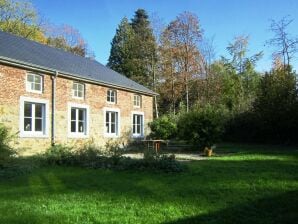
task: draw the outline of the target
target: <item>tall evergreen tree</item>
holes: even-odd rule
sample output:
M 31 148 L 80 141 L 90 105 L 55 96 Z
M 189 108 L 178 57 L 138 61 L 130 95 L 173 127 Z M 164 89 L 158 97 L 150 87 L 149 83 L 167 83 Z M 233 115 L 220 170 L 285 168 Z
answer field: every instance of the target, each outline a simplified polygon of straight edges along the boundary
M 153 87 L 154 89 L 155 83 L 155 69 L 157 60 L 156 45 L 156 41 L 152 30 L 147 12 L 143 9 L 138 9 L 135 13 L 131 23 L 133 29 L 135 33 L 134 45 L 132 50 L 133 54 L 134 66 L 134 73 L 132 77 L 134 80 L 148 87 Z
M 130 78 L 134 75 L 133 57 L 132 52 L 133 43 L 135 35 L 133 30 L 127 18 L 125 17 L 124 17 L 118 27 L 116 31 L 116 33 L 112 41 L 111 46 L 110 54 L 107 65 L 112 69 Z

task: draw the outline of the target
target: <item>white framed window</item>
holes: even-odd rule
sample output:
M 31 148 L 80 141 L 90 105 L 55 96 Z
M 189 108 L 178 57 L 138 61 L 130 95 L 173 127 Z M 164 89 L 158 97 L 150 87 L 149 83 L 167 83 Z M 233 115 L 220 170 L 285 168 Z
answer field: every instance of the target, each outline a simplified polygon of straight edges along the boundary
M 68 137 L 73 138 L 83 138 L 88 137 L 89 133 L 89 106 L 87 105 L 78 104 L 74 103 L 69 103 L 68 106 Z
M 119 109 L 111 108 L 104 108 L 104 136 L 107 137 L 119 137 L 120 133 L 120 111 Z
M 73 97 L 75 98 L 84 99 L 85 91 L 85 85 L 82 83 L 77 82 L 73 82 L 72 93 L 73 93 Z
M 132 136 L 135 137 L 143 137 L 144 135 L 144 114 L 143 112 L 139 112 L 133 111 L 132 114 Z
M 140 108 L 141 106 L 141 102 L 142 104 L 141 100 L 141 96 L 137 94 L 134 94 L 133 99 L 133 106 L 137 108 Z
M 48 126 L 49 122 L 48 121 L 49 101 L 47 100 L 33 98 L 25 97 L 20 97 L 20 125 L 19 123 L 20 129 L 20 137 L 48 137 Z
M 117 91 L 112 89 L 108 89 L 107 92 L 107 102 L 112 104 L 116 104 L 117 100 Z
M 38 93 L 42 93 L 43 89 L 43 76 L 41 75 L 36 74 L 32 73 L 27 73 L 26 80 L 26 91 L 31 92 Z

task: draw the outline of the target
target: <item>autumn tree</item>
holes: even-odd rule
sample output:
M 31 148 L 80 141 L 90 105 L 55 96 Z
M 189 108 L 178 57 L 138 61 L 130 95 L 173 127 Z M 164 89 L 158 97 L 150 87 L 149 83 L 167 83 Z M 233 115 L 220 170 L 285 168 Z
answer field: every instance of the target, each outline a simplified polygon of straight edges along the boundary
M 39 18 L 37 10 L 33 6 L 30 1 L 10 0 L 0 0 L 0 30 L 14 34 L 28 39 L 37 41 L 43 43 L 47 42 L 43 30 L 41 27 L 41 21 Z
M 202 30 L 198 20 L 197 16 L 189 12 L 185 12 L 176 17 L 176 19 L 169 24 L 163 34 L 167 44 L 166 48 L 169 48 L 167 54 L 169 54 L 171 58 L 169 62 L 171 74 L 176 74 L 172 76 L 173 80 L 170 82 L 173 83 L 176 79 L 183 84 L 183 91 L 179 93 L 182 94 L 185 99 L 186 109 L 188 112 L 190 105 L 189 101 L 190 97 L 190 82 L 194 79 L 198 78 L 200 74 L 202 67 L 202 56 L 199 51 L 198 44 L 202 37 Z

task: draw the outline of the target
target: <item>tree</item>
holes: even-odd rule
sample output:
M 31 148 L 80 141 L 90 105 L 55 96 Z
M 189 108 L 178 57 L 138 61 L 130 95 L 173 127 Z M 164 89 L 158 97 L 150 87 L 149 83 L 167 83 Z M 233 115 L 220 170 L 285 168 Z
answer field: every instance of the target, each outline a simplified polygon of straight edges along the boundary
M 69 25 L 63 24 L 65 25 L 57 26 L 50 26 L 46 27 L 46 33 L 48 38 L 47 39 L 46 44 L 50 46 L 68 51 L 72 53 L 80 56 L 93 58 L 94 57 L 93 52 L 90 51 L 86 42 L 83 38 L 78 30 Z
M 47 42 L 43 30 L 41 27 L 41 22 L 39 19 L 38 13 L 29 1 L 7 0 L 0 0 L 0 30 L 14 34 L 25 38 L 43 43 Z
M 256 122 L 258 122 L 261 134 L 265 141 L 281 143 L 288 143 L 292 141 L 297 141 L 296 135 L 298 124 L 298 118 L 297 114 L 298 110 L 297 91 L 296 86 L 295 74 L 290 67 L 287 67 L 285 72 L 284 68 L 273 70 L 270 72 L 265 74 L 261 81 L 260 86 L 254 106 L 254 111 L 258 119 Z
M 198 44 L 201 39 L 202 35 L 202 30 L 199 23 L 197 16 L 188 12 L 183 12 L 185 13 L 180 14 L 176 19 L 169 24 L 164 32 L 164 36 L 165 42 L 168 46 L 164 47 L 171 49 L 168 51 L 172 58 L 170 62 L 171 73 L 177 73 L 177 77 L 182 81 L 185 94 L 186 110 L 188 111 L 190 106 L 189 101 L 189 84 L 191 79 L 197 78 L 201 70 L 202 66 L 202 56 L 199 51 Z
M 298 37 L 292 37 L 287 30 L 289 26 L 293 21 L 294 20 L 287 18 L 289 17 L 285 17 L 278 21 L 272 20 L 271 21 L 270 29 L 274 34 L 274 36 L 266 43 L 268 43 L 273 46 L 277 47 L 277 49 L 273 54 L 273 58 L 280 57 L 278 56 L 282 57 L 283 61 L 283 66 L 285 71 L 289 69 L 286 69 L 289 67 L 291 63 L 291 59 L 294 57 L 298 50 L 297 48 L 298 44 Z
M 129 23 L 127 18 L 125 16 L 121 21 L 116 31 L 116 33 L 111 43 L 111 47 L 110 54 L 107 65 L 112 69 L 124 75 L 129 78 L 133 77 L 135 73 L 133 61 L 133 57 L 132 50 L 134 43 L 135 34 L 134 31 Z
M 131 22 L 132 27 L 135 33 L 134 43 L 132 51 L 133 52 L 134 70 L 135 71 L 132 77 L 132 79 L 148 87 L 154 87 L 154 81 L 156 62 L 157 60 L 156 43 L 151 26 L 147 12 L 143 9 L 138 9 L 135 14 Z

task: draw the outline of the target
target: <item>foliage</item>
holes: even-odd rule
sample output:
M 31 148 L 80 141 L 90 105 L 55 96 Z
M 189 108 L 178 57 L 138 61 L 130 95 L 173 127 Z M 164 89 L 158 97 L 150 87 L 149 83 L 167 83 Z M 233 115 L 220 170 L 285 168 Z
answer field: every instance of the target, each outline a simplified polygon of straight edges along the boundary
M 267 73 L 262 77 L 256 94 L 256 98 L 251 109 L 238 114 L 232 115 L 226 124 L 225 139 L 231 141 L 253 142 L 287 144 L 292 144 L 297 143 L 297 138 L 295 134 L 298 132 L 298 118 L 297 114 L 298 108 L 298 104 L 295 74 L 289 67 L 285 72 L 282 68 L 272 70 L 270 73 Z
M 145 86 L 153 88 L 154 82 L 153 78 L 154 74 L 154 68 L 156 63 L 157 57 L 156 46 L 156 42 L 147 12 L 143 9 L 139 9 L 135 11 L 134 16 L 131 21 L 131 25 L 134 31 L 135 35 L 133 47 L 132 49 L 134 62 L 134 69 L 133 67 L 134 73 L 132 79 Z
M 184 12 L 177 16 L 175 20 L 171 21 L 162 33 L 161 44 L 159 48 L 160 64 L 160 72 L 162 75 L 159 89 L 161 93 L 162 99 L 166 104 L 170 103 L 169 108 L 174 114 L 180 102 L 184 102 L 187 110 L 189 109 L 194 100 L 190 102 L 191 95 L 190 92 L 191 84 L 193 81 L 198 79 L 198 74 L 202 74 L 202 57 L 198 47 L 198 44 L 202 37 L 203 32 L 199 20 L 196 15 L 189 12 Z
M 150 137 L 152 137 L 154 139 L 170 139 L 176 136 L 177 132 L 177 127 L 176 122 L 174 118 L 169 116 L 164 115 L 160 117 L 149 123 L 149 126 L 151 130 Z
M 214 144 L 220 140 L 221 135 L 223 131 L 223 126 L 225 117 L 223 107 L 216 107 L 209 105 L 195 109 L 187 113 L 182 114 L 179 118 L 177 126 L 178 130 L 178 137 L 184 140 L 187 140 L 195 146 L 199 146 L 202 150 L 205 147 L 211 148 Z
M 13 137 L 14 136 L 10 135 L 9 130 L 8 128 L 1 124 L 0 125 L 0 162 L 7 159 L 8 158 L 16 154 L 16 152 L 11 148 L 10 143 Z
M 112 40 L 110 54 L 107 66 L 116 71 L 126 76 L 126 77 L 131 78 L 134 74 L 134 68 L 133 70 L 134 65 L 132 48 L 134 45 L 134 39 L 135 35 L 134 31 L 128 20 L 125 16 L 121 21 L 116 31 L 116 33 Z
M 298 142 L 295 134 L 298 130 L 298 118 L 297 114 L 298 108 L 298 104 L 296 82 L 296 75 L 289 67 L 286 71 L 282 69 L 272 71 L 264 76 L 261 81 L 259 90 L 254 106 L 254 110 L 256 114 L 256 118 L 259 123 L 261 132 L 265 141 L 281 143 L 289 143 L 294 141 Z
M 33 40 L 43 43 L 45 43 L 46 39 L 43 30 L 40 25 L 39 19 L 38 18 L 38 14 L 36 10 L 33 6 L 30 1 L 8 0 L 0 0 L 0 30 L 7 32 Z
M 73 154 L 73 150 L 72 148 L 65 145 L 58 144 L 53 146 L 52 146 L 46 150 L 46 151 L 43 156 L 48 163 L 52 165 L 56 165 L 69 164 L 72 159 Z
M 57 48 L 70 52 L 77 55 L 90 58 L 94 58 L 93 52 L 89 51 L 86 41 L 82 37 L 79 32 L 79 31 L 69 25 L 57 26 L 42 23 L 40 16 L 38 12 L 33 6 L 30 0 L 20 1 L 22 0 L 0 0 L 0 30 L 7 32 L 32 40 Z
M 143 9 L 138 9 L 132 19 L 131 23 L 129 23 L 127 18 L 123 18 L 117 29 L 114 37 L 111 44 L 111 49 L 109 59 L 108 66 L 118 72 L 123 74 L 128 77 L 147 87 L 153 87 L 153 68 L 156 62 L 156 44 L 152 29 L 151 30 L 149 18 L 146 11 Z

